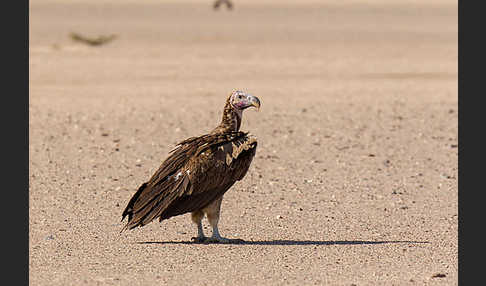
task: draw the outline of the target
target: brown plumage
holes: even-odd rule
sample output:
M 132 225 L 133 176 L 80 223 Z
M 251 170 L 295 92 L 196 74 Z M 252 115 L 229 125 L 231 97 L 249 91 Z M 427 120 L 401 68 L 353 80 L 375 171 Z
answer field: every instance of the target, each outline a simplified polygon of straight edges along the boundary
M 205 241 L 226 242 L 230 240 L 220 237 L 217 225 L 219 220 L 221 200 L 224 194 L 235 182 L 242 179 L 247 172 L 256 151 L 257 143 L 256 138 L 248 133 L 239 131 L 243 110 L 251 106 L 260 107 L 259 99 L 251 95 L 236 90 L 227 98 L 221 123 L 211 132 L 202 136 L 189 138 L 179 143 L 148 182 L 141 185 L 130 200 L 122 215 L 122 220 L 128 215 L 128 221 L 122 230 L 144 226 L 157 218 L 161 221 L 171 217 L 191 212 L 193 221 L 198 227 L 198 235 L 195 240 L 201 242 Z M 210 239 L 204 236 L 201 221 L 205 213 L 213 229 L 213 235 Z

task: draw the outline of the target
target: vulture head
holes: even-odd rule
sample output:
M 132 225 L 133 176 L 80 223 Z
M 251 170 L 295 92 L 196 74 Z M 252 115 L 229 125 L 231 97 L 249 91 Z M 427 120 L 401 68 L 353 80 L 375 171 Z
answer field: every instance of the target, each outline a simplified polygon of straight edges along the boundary
M 230 95 L 229 101 L 233 109 L 237 111 L 241 111 L 249 107 L 256 107 L 258 111 L 260 107 L 260 102 L 258 98 L 250 94 L 237 90 Z
M 242 117 L 243 110 L 252 106 L 258 109 L 260 108 L 260 100 L 256 97 L 250 94 L 237 90 L 231 93 L 227 100 L 224 108 L 222 120 L 219 126 L 212 131 L 213 133 L 233 131 L 239 131 L 241 125 Z

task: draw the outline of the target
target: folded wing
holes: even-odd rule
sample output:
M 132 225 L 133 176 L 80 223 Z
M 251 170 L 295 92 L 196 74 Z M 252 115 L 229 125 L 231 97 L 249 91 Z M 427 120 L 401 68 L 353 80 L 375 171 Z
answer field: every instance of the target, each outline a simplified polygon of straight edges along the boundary
M 123 229 L 130 229 L 147 224 L 156 218 L 161 220 L 203 208 L 222 195 L 237 181 L 244 177 L 256 152 L 257 142 L 255 137 L 243 132 L 236 131 L 219 134 L 209 134 L 198 137 L 193 137 L 180 142 L 148 182 L 142 184 L 129 202 L 122 215 L 122 220 L 128 215 L 128 221 Z

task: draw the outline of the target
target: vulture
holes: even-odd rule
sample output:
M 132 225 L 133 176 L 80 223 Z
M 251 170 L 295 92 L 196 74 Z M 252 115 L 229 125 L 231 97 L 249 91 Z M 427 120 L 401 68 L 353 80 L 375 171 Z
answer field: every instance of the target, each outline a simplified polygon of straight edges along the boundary
M 158 218 L 160 222 L 169 218 L 191 212 L 191 221 L 197 225 L 197 236 L 191 239 L 196 242 L 205 242 L 226 243 L 240 240 L 233 240 L 222 237 L 218 229 L 218 224 L 223 196 L 233 185 L 237 181 L 242 180 L 248 170 L 256 151 L 257 143 L 256 137 L 246 132 L 240 131 L 243 110 L 250 107 L 260 108 L 260 99 L 250 94 L 237 90 L 231 93 L 227 99 L 224 108 L 221 123 L 209 133 L 198 137 L 191 137 L 178 143 L 161 165 L 148 181 L 142 184 L 131 198 L 122 214 L 122 221 L 128 216 L 128 221 L 121 231 L 143 226 Z M 206 237 L 203 231 L 202 220 L 205 214 L 212 228 L 212 237 Z
M 231 1 L 229 0 L 217 0 L 213 3 L 213 7 L 216 11 L 222 3 L 226 4 L 227 7 L 230 11 L 233 7 L 233 5 Z

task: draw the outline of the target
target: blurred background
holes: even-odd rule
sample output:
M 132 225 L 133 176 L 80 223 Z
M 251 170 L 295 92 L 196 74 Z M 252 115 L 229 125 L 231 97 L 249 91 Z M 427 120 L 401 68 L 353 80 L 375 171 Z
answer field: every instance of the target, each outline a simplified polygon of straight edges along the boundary
M 407 96 L 404 85 L 416 80 L 430 88 L 429 81 L 438 82 L 445 88 L 454 83 L 457 76 L 457 1 L 444 0 L 414 1 L 387 1 L 379 0 L 357 1 L 319 1 L 311 0 L 293 1 L 261 0 L 233 1 L 234 7 L 230 11 L 223 5 L 217 10 L 213 10 L 213 0 L 76 1 L 34 0 L 30 3 L 30 77 L 32 84 L 32 96 L 46 92 L 47 85 L 57 83 L 81 87 L 70 90 L 70 94 L 79 92 L 86 96 L 98 96 L 109 91 L 120 96 L 148 96 L 154 93 L 163 95 L 180 96 L 188 93 L 201 95 L 208 94 L 227 95 L 233 88 L 247 88 L 261 95 L 286 93 L 296 96 L 315 95 L 343 97 L 352 92 L 368 97 L 377 92 L 375 83 L 379 82 L 380 91 L 393 96 Z M 116 40 L 95 48 L 71 40 L 69 35 L 74 32 L 92 38 L 102 35 L 117 35 Z

